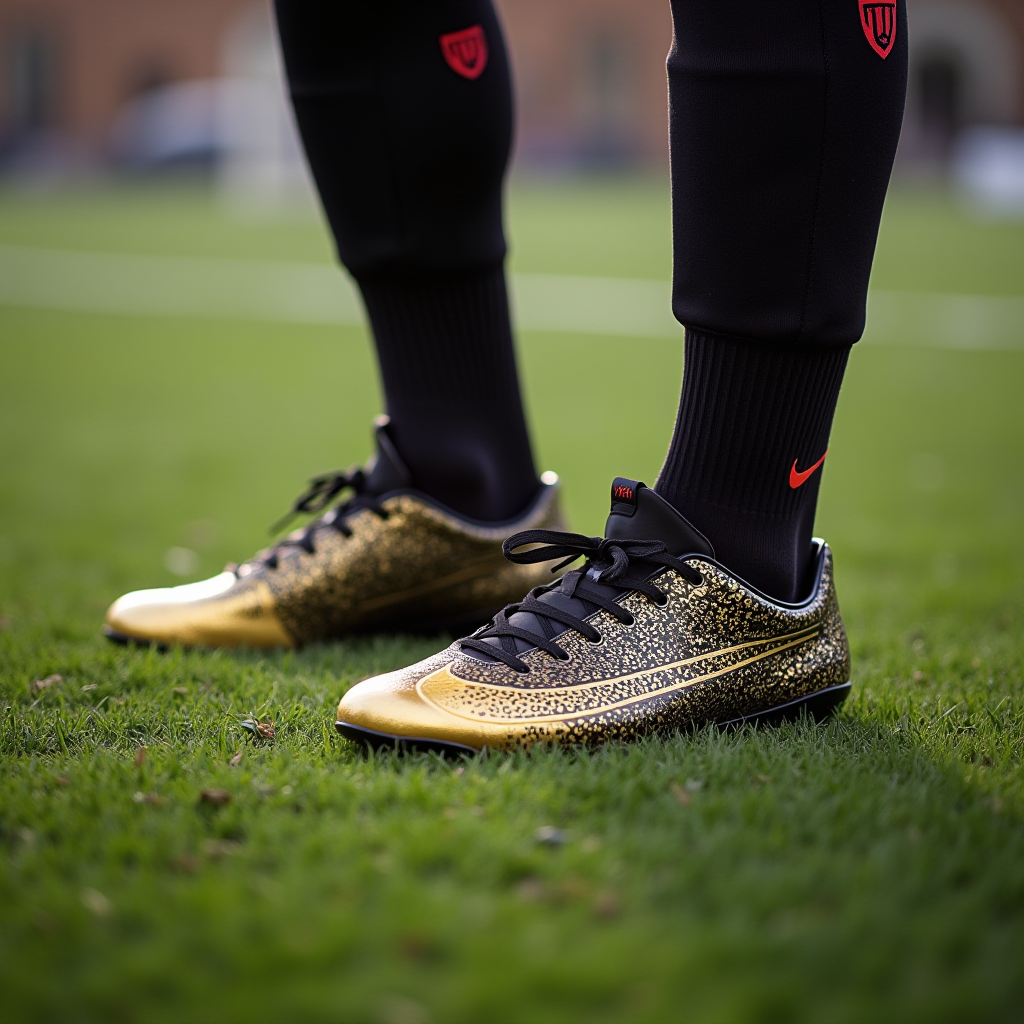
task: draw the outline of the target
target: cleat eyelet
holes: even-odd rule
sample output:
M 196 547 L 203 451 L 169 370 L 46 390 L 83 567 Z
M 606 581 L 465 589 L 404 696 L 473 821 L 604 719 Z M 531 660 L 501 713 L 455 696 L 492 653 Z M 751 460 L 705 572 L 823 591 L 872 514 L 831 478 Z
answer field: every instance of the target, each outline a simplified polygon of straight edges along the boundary
M 605 640 L 605 637 L 603 633 L 599 633 L 597 640 L 586 639 L 587 644 L 594 649 L 603 645 Z
M 668 594 L 664 594 L 662 600 L 652 602 L 656 608 L 664 610 L 668 607 L 670 600 Z
M 692 587 L 702 587 L 706 581 L 704 575 L 690 563 L 684 563 L 686 567 L 696 578 L 692 579 L 686 574 L 681 574 L 685 582 Z
M 563 657 L 553 656 L 556 661 L 563 663 L 568 663 L 572 661 L 573 657 L 570 652 L 566 652 L 566 655 Z

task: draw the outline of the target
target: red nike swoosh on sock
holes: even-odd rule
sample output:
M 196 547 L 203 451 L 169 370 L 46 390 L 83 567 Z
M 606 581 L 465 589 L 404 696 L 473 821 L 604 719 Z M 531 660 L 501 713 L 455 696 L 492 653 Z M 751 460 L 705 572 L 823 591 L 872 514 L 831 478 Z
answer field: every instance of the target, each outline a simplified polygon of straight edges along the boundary
M 804 471 L 797 471 L 797 465 L 798 459 L 795 459 L 789 475 L 789 485 L 792 489 L 796 489 L 803 485 L 823 463 L 827 455 L 827 449 L 824 455 L 812 466 L 808 469 Z

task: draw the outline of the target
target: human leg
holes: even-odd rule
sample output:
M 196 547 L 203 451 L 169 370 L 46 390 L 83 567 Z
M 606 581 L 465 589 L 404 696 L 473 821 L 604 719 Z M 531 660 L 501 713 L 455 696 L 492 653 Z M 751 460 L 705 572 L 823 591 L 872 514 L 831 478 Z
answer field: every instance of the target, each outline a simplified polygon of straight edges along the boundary
M 831 552 L 810 537 L 822 457 L 849 348 L 861 334 L 871 256 L 899 128 L 906 76 L 906 20 L 902 2 L 879 13 L 897 39 L 866 38 L 857 4 L 826 5 L 817 0 L 733 0 L 712 4 L 674 0 L 676 41 L 669 59 L 676 257 L 673 310 L 687 328 L 686 368 L 676 431 L 655 490 L 623 477 L 615 480 L 604 539 L 530 530 L 508 540 L 505 553 L 519 563 L 585 557 L 584 565 L 504 610 L 489 626 L 416 666 L 359 684 L 343 697 L 338 710 L 338 729 L 361 742 L 459 750 L 625 740 L 709 723 L 770 722 L 807 713 L 819 719 L 835 710 L 850 688 L 849 651 L 835 595 Z
M 325 475 L 295 502 L 294 512 L 324 514 L 254 557 L 198 584 L 129 593 L 114 603 L 107 615 L 106 635 L 118 641 L 211 646 L 290 646 L 370 630 L 470 629 L 531 585 L 546 580 L 543 568 L 514 566 L 501 557 L 503 537 L 522 528 L 560 525 L 557 477 L 536 478 L 525 424 L 513 351 L 503 267 L 502 188 L 511 134 L 511 102 L 507 63 L 497 19 L 488 0 L 379 0 L 375 2 L 278 0 L 277 9 L 292 96 L 302 135 L 340 256 L 360 284 L 377 344 L 390 420 L 377 428 L 377 453 L 366 469 Z
M 360 286 L 377 346 L 392 437 L 419 488 L 457 511 L 481 520 L 505 520 L 519 514 L 538 488 L 523 411 L 513 349 L 503 267 L 502 192 L 512 133 L 512 101 L 508 64 L 500 27 L 490 0 L 380 0 L 376 2 L 277 0 L 277 14 L 291 95 L 306 150 L 339 255 Z
M 710 538 L 719 559 L 762 590 L 784 600 L 794 601 L 806 591 L 813 522 L 822 470 L 804 475 L 824 457 L 847 356 L 863 330 L 867 286 L 880 216 L 900 130 L 906 83 L 906 19 L 904 5 L 892 3 L 896 33 L 885 58 L 868 42 L 857 2 L 727 0 L 711 5 L 672 0 L 676 37 L 668 60 L 674 233 L 674 313 L 687 330 L 684 382 L 675 430 L 656 489 Z

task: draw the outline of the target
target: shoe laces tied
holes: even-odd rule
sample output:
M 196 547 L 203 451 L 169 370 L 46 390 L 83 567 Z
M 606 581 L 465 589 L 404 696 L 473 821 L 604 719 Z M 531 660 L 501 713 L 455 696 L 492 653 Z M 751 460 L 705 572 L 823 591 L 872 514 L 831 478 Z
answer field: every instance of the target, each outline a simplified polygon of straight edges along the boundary
M 352 470 L 332 472 L 311 478 L 306 490 L 295 499 L 289 511 L 272 525 L 269 532 L 276 535 L 301 515 L 315 515 L 324 511 L 346 491 L 352 491 L 348 500 L 315 519 L 303 529 L 293 532 L 256 556 L 249 562 L 233 569 L 237 575 L 246 575 L 243 569 L 260 565 L 272 570 L 278 567 L 280 554 L 288 547 L 297 547 L 311 554 L 315 553 L 314 535 L 318 529 L 331 527 L 349 538 L 353 531 L 346 521 L 347 516 L 358 509 L 367 508 L 383 519 L 387 519 L 389 514 L 375 497 L 367 493 L 368 478 L 364 469 L 360 467 Z
M 622 596 L 603 588 L 610 586 L 624 591 L 641 593 L 658 606 L 665 605 L 669 597 L 650 580 L 658 566 L 673 570 L 694 586 L 700 586 L 704 579 L 699 572 L 680 558 L 673 556 L 663 542 L 655 540 L 602 538 L 547 530 L 528 530 L 514 535 L 503 542 L 503 553 L 507 559 L 518 564 L 530 564 L 561 559 L 551 570 L 555 572 L 582 557 L 586 559 L 582 567 L 569 571 L 556 583 L 534 588 L 523 601 L 506 606 L 489 624 L 459 643 L 462 649 L 475 651 L 500 661 L 521 674 L 529 672 L 529 666 L 517 656 L 516 640 L 521 640 L 561 661 L 569 661 L 569 655 L 554 639 L 565 627 L 580 634 L 591 643 L 601 643 L 602 637 L 597 629 L 583 618 L 544 600 L 544 595 L 558 592 L 564 596 L 581 600 L 588 616 L 602 609 L 628 627 L 636 620 L 615 598 Z M 543 635 L 509 621 L 517 612 L 531 612 L 541 624 Z M 633 569 L 641 570 L 642 576 L 630 574 Z M 601 591 L 588 584 L 601 584 Z

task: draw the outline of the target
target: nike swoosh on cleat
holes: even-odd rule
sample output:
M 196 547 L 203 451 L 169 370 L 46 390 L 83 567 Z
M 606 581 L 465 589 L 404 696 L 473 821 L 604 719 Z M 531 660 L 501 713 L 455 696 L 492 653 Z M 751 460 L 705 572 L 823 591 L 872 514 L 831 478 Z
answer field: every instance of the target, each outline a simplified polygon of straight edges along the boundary
M 815 464 L 805 471 L 797 471 L 797 465 L 798 459 L 795 459 L 789 475 L 789 486 L 794 490 L 803 485 L 824 462 L 828 452 L 827 448 L 825 453 Z
M 421 698 L 443 712 L 475 722 L 505 725 L 569 722 L 597 716 L 657 697 L 671 694 L 728 674 L 774 655 L 814 640 L 820 633 L 820 626 L 814 626 L 768 639 L 751 641 L 625 675 L 593 682 L 533 691 L 510 686 L 477 682 L 453 675 L 450 664 L 418 681 L 416 688 Z M 537 705 L 533 709 L 517 708 L 518 698 L 532 699 Z M 727 664 L 712 668 L 715 658 L 727 658 Z M 664 674 L 669 674 L 659 685 L 654 678 Z M 494 706 L 503 706 L 503 712 L 494 714 Z M 557 711 L 546 710 L 543 705 L 559 707 Z M 453 701 L 453 690 L 459 694 Z

